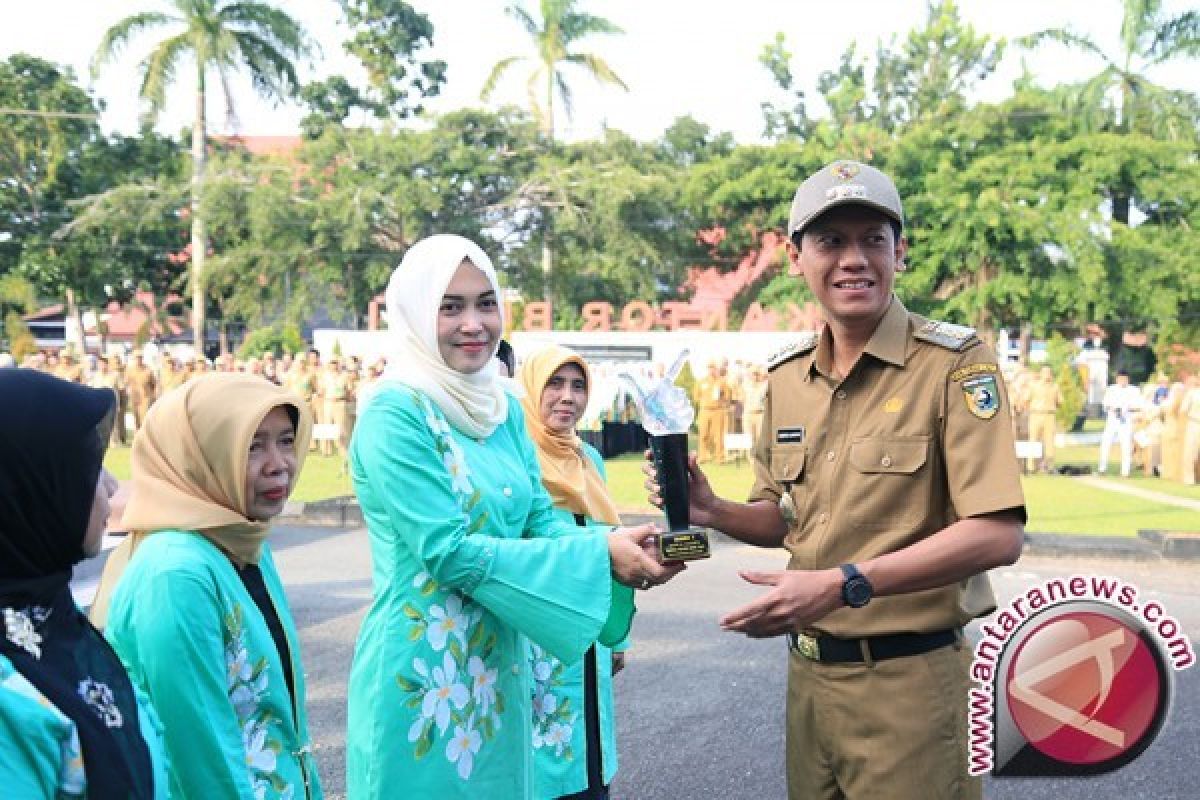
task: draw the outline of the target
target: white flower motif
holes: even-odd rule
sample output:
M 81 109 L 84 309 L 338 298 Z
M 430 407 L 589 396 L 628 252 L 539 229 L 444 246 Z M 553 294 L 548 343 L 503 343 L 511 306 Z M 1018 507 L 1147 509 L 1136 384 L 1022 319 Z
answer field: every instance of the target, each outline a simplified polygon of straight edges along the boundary
M 425 409 L 426 422 L 434 436 L 441 436 L 450 432 L 448 424 L 435 413 L 430 405 L 426 403 L 422 403 Z
M 540 683 L 544 683 L 550 680 L 554 667 L 552 660 L 538 660 L 534 662 L 533 669 L 534 679 Z
M 108 728 L 118 728 L 123 726 L 123 716 L 116 704 L 114 696 L 110 688 L 105 684 L 88 677 L 78 683 L 77 692 L 81 699 L 94 710 Z
M 433 687 L 425 692 L 422 704 L 422 717 L 434 718 L 440 733 L 444 733 L 449 725 L 451 705 L 460 710 L 466 705 L 470 698 L 470 694 L 465 685 L 457 681 L 458 673 L 457 666 L 450 653 L 446 651 L 442 667 L 435 667 L 432 671 Z
M 479 732 L 474 727 L 475 721 L 474 714 L 467 721 L 466 726 L 455 726 L 453 737 L 448 741 L 445 752 L 448 759 L 451 763 L 457 763 L 457 773 L 462 780 L 468 780 L 473 767 L 473 758 L 480 750 L 482 743 L 482 738 Z
M 463 455 L 456 442 L 448 437 L 444 440 L 449 447 L 443 457 L 445 465 L 451 477 L 453 491 L 461 496 L 470 496 L 473 492 L 473 486 L 469 479 L 470 473 Z
M 544 736 L 544 745 L 554 747 L 556 756 L 561 756 L 565 748 L 570 742 L 573 730 L 573 726 L 563 723 L 555 723 L 550 725 Z
M 250 662 L 248 652 L 240 636 L 226 647 L 227 677 L 228 687 L 233 688 L 239 681 L 248 681 L 252 674 L 253 668 Z
M 543 719 L 554 713 L 557 707 L 557 697 L 553 694 L 547 691 L 545 687 L 539 687 L 533 698 L 533 710 L 535 719 Z
M 277 762 L 276 753 L 267 746 L 267 729 L 265 725 L 259 722 L 250 721 L 244 726 L 242 731 L 245 763 L 248 769 L 253 771 L 270 773 L 275 771 Z
M 461 646 L 466 647 L 466 636 L 469 623 L 469 614 L 464 613 L 462 600 L 457 594 L 451 594 L 446 597 L 445 606 L 431 605 L 428 612 L 430 620 L 427 630 L 427 638 L 435 651 L 442 651 L 446 646 L 448 636 L 452 634 L 459 640 Z
M 488 669 L 484 661 L 479 656 L 472 656 L 468 662 L 468 673 L 473 678 L 472 687 L 472 694 L 482 714 L 486 715 L 496 701 L 496 688 L 498 673 L 497 669 Z
M 425 585 L 425 583 L 431 579 L 431 577 L 429 573 L 425 571 L 419 571 L 413 579 L 411 587 L 419 589 Z
M 16 646 L 24 650 L 36 659 L 40 660 L 41 652 L 40 645 L 43 639 L 34 626 L 33 621 L 28 613 L 10 608 L 4 608 L 4 621 L 6 632 L 6 637 Z

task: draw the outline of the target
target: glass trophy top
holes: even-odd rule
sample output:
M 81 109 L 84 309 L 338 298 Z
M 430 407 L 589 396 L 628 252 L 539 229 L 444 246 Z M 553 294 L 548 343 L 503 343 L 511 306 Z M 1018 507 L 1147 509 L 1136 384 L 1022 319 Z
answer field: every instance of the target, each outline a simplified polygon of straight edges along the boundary
M 651 435 L 663 435 L 675 433 L 687 433 L 694 419 L 695 412 L 685 390 L 674 385 L 674 381 L 681 370 L 690 351 L 685 348 L 662 378 L 654 381 L 641 382 L 631 374 L 624 371 L 618 375 L 632 387 L 634 400 L 640 413 L 643 428 Z

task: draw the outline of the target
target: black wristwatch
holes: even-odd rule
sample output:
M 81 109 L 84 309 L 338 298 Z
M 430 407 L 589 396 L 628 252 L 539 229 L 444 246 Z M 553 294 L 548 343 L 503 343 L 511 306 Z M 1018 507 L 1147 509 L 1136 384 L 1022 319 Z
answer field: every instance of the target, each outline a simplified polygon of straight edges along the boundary
M 852 564 L 844 564 L 840 567 L 844 576 L 844 581 L 842 587 L 842 598 L 846 605 L 853 608 L 861 608 L 867 605 L 873 596 L 873 587 L 867 578 Z

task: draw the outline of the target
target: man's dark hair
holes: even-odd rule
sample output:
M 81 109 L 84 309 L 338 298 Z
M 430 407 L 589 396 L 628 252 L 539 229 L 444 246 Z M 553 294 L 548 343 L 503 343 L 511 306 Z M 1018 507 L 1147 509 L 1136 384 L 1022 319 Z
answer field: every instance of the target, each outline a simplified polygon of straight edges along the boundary
M 811 227 L 819 222 L 824 215 L 820 215 L 806 226 L 806 227 L 793 232 L 791 240 L 797 250 L 801 250 L 801 245 L 803 234 Z M 894 233 L 894 241 L 898 242 L 902 236 L 903 230 L 901 223 L 893 218 L 884 215 L 892 228 Z
M 505 339 L 501 339 L 497 349 L 496 356 L 501 362 L 505 364 L 510 375 L 515 376 L 516 372 L 516 364 L 515 353 L 510 343 Z

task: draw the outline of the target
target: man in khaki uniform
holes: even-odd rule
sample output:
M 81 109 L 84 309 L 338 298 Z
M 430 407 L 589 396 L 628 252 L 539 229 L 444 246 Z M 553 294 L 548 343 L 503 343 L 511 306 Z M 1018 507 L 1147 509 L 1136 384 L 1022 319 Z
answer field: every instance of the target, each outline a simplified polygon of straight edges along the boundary
M 338 429 L 336 440 L 324 440 L 321 445 L 322 454 L 328 456 L 333 455 L 335 446 L 340 456 L 344 458 L 348 451 L 348 433 L 349 425 L 348 410 L 351 392 L 350 381 L 347 373 L 342 370 L 340 359 L 335 357 L 330 359 L 326 366 L 320 372 L 320 394 L 324 407 L 324 419 L 330 424 L 336 425 Z
M 157 382 L 153 371 L 144 363 L 143 356 L 139 353 L 135 353 L 131 363 L 127 370 L 126 381 L 130 405 L 133 411 L 135 422 L 135 431 L 140 429 L 151 405 L 157 400 Z
M 1184 484 L 1193 485 L 1197 483 L 1200 460 L 1200 377 L 1194 375 L 1188 379 L 1187 388 L 1180 405 L 1183 429 L 1180 478 Z
M 743 399 L 743 413 L 742 418 L 743 432 L 749 435 L 752 445 L 756 443 L 760 434 L 765 407 L 768 384 L 766 370 L 762 366 L 756 365 L 749 369 L 742 391 Z
M 889 177 L 862 163 L 842 161 L 828 165 L 800 185 L 790 213 L 788 253 L 794 275 L 803 275 L 822 309 L 826 327 L 771 359 L 764 429 L 754 453 L 756 481 L 747 504 L 717 498 L 695 462 L 691 463 L 691 523 L 718 529 L 748 544 L 787 547 L 792 557 L 785 571 L 743 573 L 744 579 L 768 591 L 720 620 L 724 629 L 756 637 L 787 636 L 791 646 L 787 718 L 788 781 L 790 798 L 968 798 L 981 796 L 981 782 L 968 776 L 967 732 L 970 649 L 963 641 L 962 626 L 995 608 L 985 570 L 1015 561 L 1021 551 L 1025 513 L 1005 392 L 994 353 L 968 328 L 923 319 L 907 311 L 891 291 L 906 254 L 900 199 Z
M 91 376 L 89 380 L 89 387 L 107 389 L 113 392 L 115 400 L 114 417 L 110 440 L 113 445 L 124 445 L 126 441 L 125 411 L 127 407 L 124 376 L 121 371 L 115 369 L 112 361 L 109 357 L 101 356 L 97 359 L 97 369 Z
M 694 386 L 693 397 L 697 411 L 697 425 L 699 444 L 699 460 L 701 464 L 713 461 L 725 462 L 724 436 L 726 425 L 726 416 L 731 403 L 731 393 L 727 382 L 720 376 L 718 364 L 714 361 L 708 364 L 706 376 L 699 379 Z
M 1042 366 L 1038 379 L 1028 385 L 1029 410 L 1029 436 L 1032 441 L 1040 442 L 1042 446 L 1042 455 L 1040 461 L 1040 471 L 1048 473 L 1052 470 L 1055 452 L 1056 412 L 1062 401 L 1061 393 L 1055 380 L 1053 369 L 1048 366 Z M 1035 468 L 1034 459 L 1027 459 L 1027 470 L 1032 472 Z
M 61 379 L 74 383 L 84 383 L 83 378 L 84 372 L 82 364 L 76 359 L 72 351 L 65 349 L 61 355 L 59 364 L 54 374 Z

